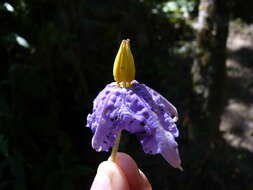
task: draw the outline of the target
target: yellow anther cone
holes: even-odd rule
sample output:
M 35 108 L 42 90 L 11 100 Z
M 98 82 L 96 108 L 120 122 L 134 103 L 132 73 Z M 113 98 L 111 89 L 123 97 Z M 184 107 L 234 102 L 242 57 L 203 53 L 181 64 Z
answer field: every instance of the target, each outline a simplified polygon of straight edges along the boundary
M 118 84 L 121 87 L 127 87 L 131 86 L 131 81 L 135 79 L 135 68 L 133 56 L 130 47 L 130 41 L 128 38 L 127 40 L 123 40 L 121 44 L 118 52 L 115 59 L 113 69 L 113 73 L 114 79 Z

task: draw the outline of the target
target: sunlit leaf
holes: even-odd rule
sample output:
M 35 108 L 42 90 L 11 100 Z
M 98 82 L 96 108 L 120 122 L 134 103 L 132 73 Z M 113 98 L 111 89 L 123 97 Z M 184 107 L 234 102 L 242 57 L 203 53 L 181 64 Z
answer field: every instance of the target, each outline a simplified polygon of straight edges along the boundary
M 21 46 L 26 47 L 24 48 L 29 48 L 30 46 L 26 39 L 18 35 L 16 35 L 16 42 Z
M 1 41 L 2 40 L 6 43 L 16 43 L 21 46 L 25 48 L 30 48 L 30 45 L 27 40 L 23 37 L 16 33 L 8 33 L 10 34 L 1 37 Z
M 8 11 L 10 12 L 14 12 L 15 10 L 13 6 L 7 2 L 6 2 L 4 3 L 3 4 L 3 8 Z

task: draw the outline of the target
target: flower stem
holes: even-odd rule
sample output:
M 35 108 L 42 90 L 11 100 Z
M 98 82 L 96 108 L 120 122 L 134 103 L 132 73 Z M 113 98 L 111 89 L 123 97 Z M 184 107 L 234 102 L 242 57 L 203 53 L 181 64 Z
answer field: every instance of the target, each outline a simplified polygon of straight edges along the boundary
M 121 133 L 120 131 L 117 135 L 115 144 L 112 149 L 111 155 L 109 159 L 110 160 L 113 162 L 117 161 L 116 160 L 116 155 L 118 151 L 120 142 Z

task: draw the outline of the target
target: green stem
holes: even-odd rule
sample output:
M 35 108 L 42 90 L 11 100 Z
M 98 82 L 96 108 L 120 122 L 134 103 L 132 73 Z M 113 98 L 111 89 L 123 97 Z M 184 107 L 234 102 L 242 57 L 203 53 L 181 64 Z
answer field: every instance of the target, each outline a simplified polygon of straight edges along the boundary
M 117 161 L 116 160 L 116 155 L 118 151 L 120 142 L 121 133 L 120 131 L 117 135 L 115 144 L 112 149 L 111 155 L 109 159 L 110 160 L 113 162 Z

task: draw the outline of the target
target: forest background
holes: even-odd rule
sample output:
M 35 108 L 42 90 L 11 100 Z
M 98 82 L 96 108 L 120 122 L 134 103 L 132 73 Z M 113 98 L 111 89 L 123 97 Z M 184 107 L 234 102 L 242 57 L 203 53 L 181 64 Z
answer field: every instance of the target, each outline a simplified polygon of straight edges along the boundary
M 115 56 L 122 39 L 130 38 L 136 65 L 136 79 L 161 93 L 178 108 L 179 116 L 178 127 L 180 131 L 179 146 L 185 172 L 174 169 L 159 156 L 145 155 L 136 137 L 124 132 L 120 150 L 129 153 L 148 177 L 154 189 L 164 190 L 171 189 L 202 189 L 233 190 L 238 189 L 253 190 L 253 139 L 253 116 L 253 89 L 252 75 L 253 45 L 253 29 L 245 32 L 244 27 L 252 29 L 253 14 L 252 16 L 253 2 L 234 0 L 130 0 L 126 1 L 112 0 L 103 1 L 95 0 L 77 0 L 73 1 L 61 0 L 7 0 L 0 2 L 0 189 L 27 190 L 31 189 L 42 190 L 77 190 L 89 189 L 99 163 L 108 158 L 109 153 L 97 153 L 91 147 L 92 132 L 86 126 L 86 115 L 92 111 L 92 101 L 108 82 L 113 81 L 112 68 Z M 245 110 L 235 109 L 232 115 L 227 111 L 236 104 L 230 102 L 243 103 Z M 241 146 L 228 139 L 236 134 L 241 142 L 248 141 L 247 146 Z M 234 45 L 236 37 L 245 35 L 242 41 L 249 45 Z M 248 113 L 247 118 L 238 116 Z M 251 128 L 246 128 L 246 121 Z

